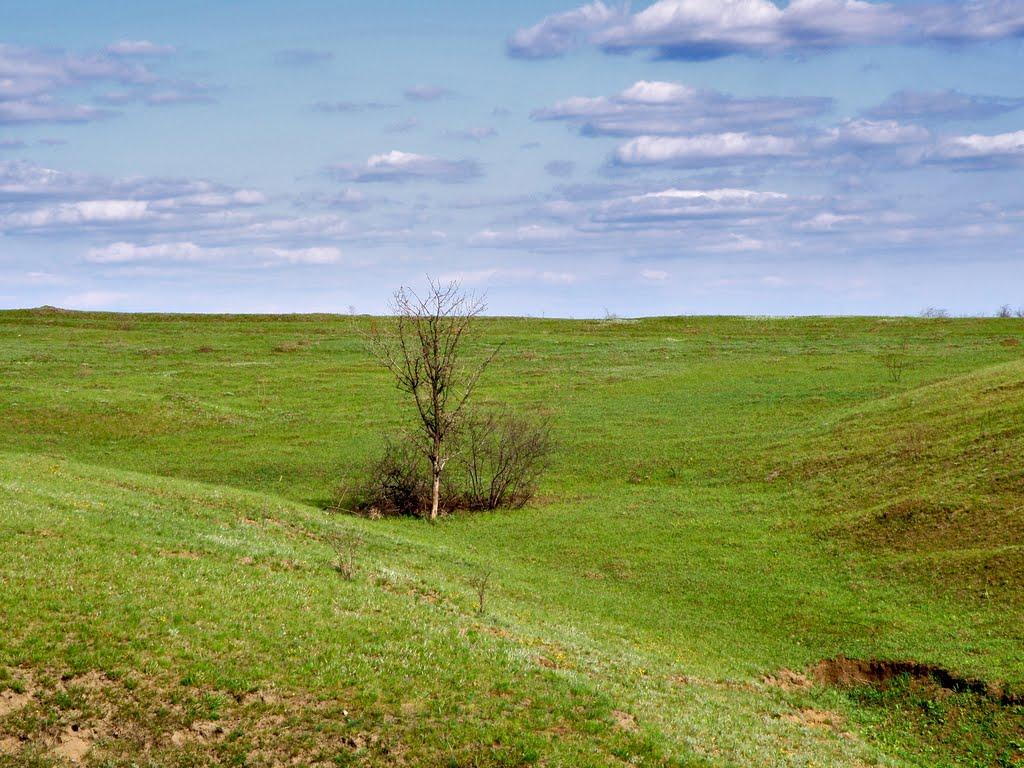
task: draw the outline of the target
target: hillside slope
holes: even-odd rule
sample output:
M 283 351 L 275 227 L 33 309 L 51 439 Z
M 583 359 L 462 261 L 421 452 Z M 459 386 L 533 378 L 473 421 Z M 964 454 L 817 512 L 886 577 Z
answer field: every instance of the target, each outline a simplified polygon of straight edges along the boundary
M 791 694 L 764 684 L 676 678 L 636 654 L 611 655 L 602 647 L 576 659 L 539 629 L 505 619 L 506 604 L 478 617 L 471 590 L 456 579 L 469 566 L 463 559 L 379 532 L 361 520 L 322 517 L 321 512 L 263 496 L 15 454 L 0 454 L 0 545 L 4 553 L 0 604 L 5 626 L 0 652 L 0 766 L 47 765 L 73 759 L 93 765 L 131 765 L 142 754 L 158 765 L 233 764 L 504 765 L 645 765 L 859 765 L 882 755 L 847 732 L 806 728 Z M 456 578 L 439 587 L 403 567 L 412 550 Z M 351 568 L 349 580 L 335 570 L 340 558 Z
M 480 387 L 482 402 L 509 402 L 555 414 L 559 449 L 536 504 L 513 512 L 456 517 L 431 526 L 417 520 L 366 521 L 324 511 L 338 485 L 356 474 L 403 412 L 394 391 L 361 350 L 356 332 L 366 318 L 142 316 L 0 312 L 0 426 L 7 441 L 0 466 L 0 707 L 18 710 L 0 717 L 0 765 L 23 765 L 34 749 L 45 759 L 88 728 L 96 765 L 130 765 L 140 754 L 173 764 L 273 764 L 277 758 L 368 764 L 515 764 L 908 765 L 1013 764 L 1024 742 L 1022 709 L 949 689 L 811 685 L 814 669 L 845 669 L 836 657 L 918 663 L 1016 690 L 1024 683 L 1024 621 L 1020 621 L 1020 383 L 1022 322 L 877 319 L 660 318 L 634 322 L 485 320 L 482 343 L 504 339 L 506 355 Z M 905 341 L 914 362 L 901 382 L 889 381 L 877 355 Z M 489 573 L 484 616 L 477 616 L 473 580 Z M 289 734 L 280 753 L 255 735 L 269 727 Z M 138 724 L 110 733 L 112 721 Z
M 1024 361 L 1014 361 L 966 373 L 887 397 L 860 408 L 834 426 L 825 438 L 814 442 L 796 461 L 790 476 L 810 482 L 822 500 L 822 510 L 831 522 L 830 531 L 865 552 L 879 553 L 895 576 L 919 576 L 936 589 L 956 595 L 966 602 L 995 600 L 1020 615 L 1024 599 Z

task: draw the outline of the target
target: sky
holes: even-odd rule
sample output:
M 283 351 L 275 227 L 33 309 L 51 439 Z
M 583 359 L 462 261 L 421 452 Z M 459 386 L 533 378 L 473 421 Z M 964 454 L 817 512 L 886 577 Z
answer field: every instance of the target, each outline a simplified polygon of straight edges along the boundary
M 957 314 L 991 314 L 1001 305 L 1024 306 L 1024 0 L 877 2 L 873 0 L 650 0 L 632 3 L 526 0 L 510 3 L 321 0 L 196 2 L 0 0 L 0 308 L 41 306 L 124 311 L 382 313 L 397 286 L 452 279 L 485 296 L 492 314 L 581 317 L 693 314 L 914 314 L 933 306 Z

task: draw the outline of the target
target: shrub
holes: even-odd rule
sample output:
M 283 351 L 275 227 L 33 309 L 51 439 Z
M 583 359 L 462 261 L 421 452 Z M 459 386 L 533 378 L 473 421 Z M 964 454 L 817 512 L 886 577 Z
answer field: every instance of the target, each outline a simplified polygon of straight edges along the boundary
M 452 440 L 455 453 L 450 471 L 445 473 L 439 496 L 439 508 L 443 513 L 458 510 L 475 511 L 522 507 L 534 497 L 540 476 L 547 466 L 552 445 L 550 423 L 546 420 L 537 420 L 502 412 L 478 415 L 468 413 L 459 432 Z M 363 477 L 352 491 L 340 493 L 335 508 L 352 510 L 372 517 L 401 516 L 429 516 L 432 508 L 432 476 L 430 463 L 417 435 L 409 434 L 397 439 L 386 439 L 383 455 L 362 472 Z
M 364 477 L 347 500 L 341 505 L 372 517 L 419 515 L 431 507 L 431 482 L 428 464 L 411 439 L 386 439 L 383 455 L 366 469 Z
M 472 510 L 491 510 L 501 508 L 521 508 L 534 497 L 539 477 L 547 466 L 552 446 L 550 422 L 546 420 L 536 420 L 505 412 L 470 416 L 463 425 L 456 460 L 462 470 L 463 487 L 460 506 Z

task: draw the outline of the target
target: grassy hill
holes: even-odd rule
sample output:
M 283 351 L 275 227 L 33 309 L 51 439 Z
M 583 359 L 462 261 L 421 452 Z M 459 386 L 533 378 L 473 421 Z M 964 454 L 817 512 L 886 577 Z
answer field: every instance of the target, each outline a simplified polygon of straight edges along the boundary
M 115 315 L 30 311 L 0 314 L 0 617 L 0 767 L 77 759 L 96 765 L 436 764 L 441 765 L 1020 765 L 1024 759 L 1024 711 L 1015 696 L 1024 686 L 1024 353 L 1024 323 L 1012 320 L 666 318 L 624 322 L 499 319 L 484 321 L 485 338 L 508 342 L 479 396 L 549 411 L 556 419 L 560 450 L 537 503 L 522 511 L 451 518 L 433 526 L 414 520 L 369 521 L 326 511 L 336 491 L 378 447 L 380 432 L 401 419 L 400 401 L 357 341 L 363 318 Z M 987 682 L 996 696 L 951 690 L 918 674 L 852 688 L 813 683 L 816 663 L 838 657 L 911 660 Z M 905 345 L 911 366 L 894 384 L 878 356 Z M 492 573 L 483 616 L 469 582 L 484 570 Z

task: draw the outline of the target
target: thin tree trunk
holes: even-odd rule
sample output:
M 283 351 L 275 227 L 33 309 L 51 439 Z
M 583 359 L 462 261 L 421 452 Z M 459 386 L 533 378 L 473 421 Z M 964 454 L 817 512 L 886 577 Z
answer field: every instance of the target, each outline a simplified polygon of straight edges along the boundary
M 430 520 L 432 521 L 436 520 L 439 510 L 440 478 L 440 472 L 435 468 L 433 475 L 432 498 L 432 506 L 430 516 Z
M 444 466 L 444 462 L 441 457 L 440 452 L 441 448 L 440 441 L 435 439 L 433 450 L 433 454 L 430 458 L 430 462 L 432 471 L 432 496 L 430 518 L 431 521 L 435 521 L 439 514 L 440 488 L 441 476 Z

